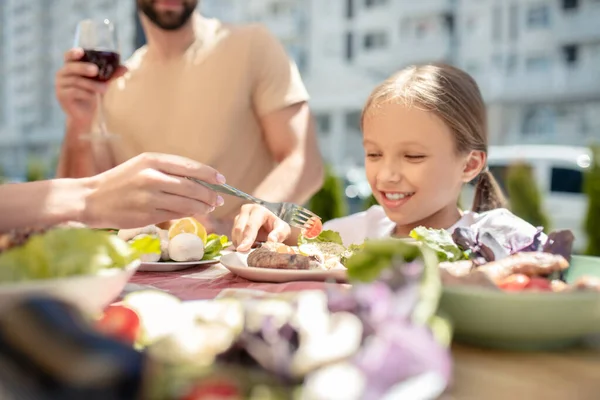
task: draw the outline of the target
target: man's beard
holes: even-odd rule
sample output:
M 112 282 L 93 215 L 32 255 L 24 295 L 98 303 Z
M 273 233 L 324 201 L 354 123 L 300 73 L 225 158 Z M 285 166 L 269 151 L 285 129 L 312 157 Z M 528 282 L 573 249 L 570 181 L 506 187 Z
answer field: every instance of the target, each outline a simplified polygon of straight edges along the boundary
M 179 13 L 179 12 L 168 11 L 164 12 L 158 12 L 154 9 L 152 0 L 138 0 L 137 2 L 138 8 L 151 22 L 162 29 L 171 31 L 180 29 L 181 27 L 185 25 L 193 13 L 196 7 L 198 2 L 183 2 L 183 11 Z

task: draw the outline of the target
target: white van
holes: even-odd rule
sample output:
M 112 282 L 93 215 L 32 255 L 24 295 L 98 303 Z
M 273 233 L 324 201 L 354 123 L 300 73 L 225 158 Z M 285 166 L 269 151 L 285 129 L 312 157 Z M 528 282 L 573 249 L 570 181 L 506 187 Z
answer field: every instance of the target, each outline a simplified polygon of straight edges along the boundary
M 590 167 L 592 154 L 589 148 L 585 147 L 559 146 L 555 145 L 516 145 L 512 146 L 489 146 L 488 165 L 490 170 L 506 193 L 504 180 L 508 166 L 516 162 L 525 162 L 531 166 L 540 190 L 544 208 L 550 220 L 552 230 L 557 229 L 571 229 L 576 237 L 575 249 L 579 251 L 584 250 L 587 243 L 585 232 L 585 221 L 587 210 L 587 197 L 583 191 L 583 178 L 585 170 Z M 464 207 L 468 208 L 472 201 L 473 187 L 468 185 L 462 198 Z

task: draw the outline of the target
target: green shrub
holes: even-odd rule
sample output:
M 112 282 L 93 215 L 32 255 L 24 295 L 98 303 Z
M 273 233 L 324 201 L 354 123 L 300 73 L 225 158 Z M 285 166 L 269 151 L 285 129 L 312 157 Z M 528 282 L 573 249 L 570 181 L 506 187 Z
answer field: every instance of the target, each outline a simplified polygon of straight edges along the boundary
M 371 195 L 364 200 L 363 205 L 363 210 L 367 210 L 373 206 L 379 204 L 373 195 L 372 193 Z
M 30 160 L 27 166 L 26 177 L 26 181 L 29 182 L 38 181 L 46 179 L 46 175 L 47 169 L 45 165 L 41 161 L 37 160 Z
M 584 183 L 585 192 L 588 198 L 588 209 L 585 224 L 585 228 L 588 239 L 586 254 L 594 256 L 600 256 L 600 146 L 596 145 L 592 146 L 593 162 L 590 168 L 585 174 Z
M 542 204 L 541 195 L 530 166 L 524 163 L 515 163 L 508 168 L 506 179 L 506 187 L 509 198 L 511 211 L 516 215 L 522 218 L 533 225 L 543 227 L 547 233 L 550 229 L 549 219 L 542 209 Z
M 308 208 L 321 217 L 323 222 L 342 217 L 347 215 L 347 204 L 345 198 L 343 184 L 339 177 L 335 175 L 330 166 L 326 165 L 325 170 L 324 182 L 322 187 L 309 201 Z

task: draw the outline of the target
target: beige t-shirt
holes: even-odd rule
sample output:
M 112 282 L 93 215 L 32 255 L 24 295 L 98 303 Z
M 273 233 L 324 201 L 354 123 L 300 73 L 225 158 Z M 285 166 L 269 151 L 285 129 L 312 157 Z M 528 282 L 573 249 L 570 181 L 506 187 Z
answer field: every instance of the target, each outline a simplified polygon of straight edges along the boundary
M 112 83 L 105 96 L 105 114 L 109 132 L 120 135 L 121 139 L 112 143 L 115 161 L 119 164 L 143 152 L 157 152 L 181 155 L 212 166 L 225 175 L 228 183 L 251 194 L 276 165 L 264 139 L 259 118 L 279 109 L 308 100 L 308 95 L 295 64 L 290 60 L 281 44 L 261 25 L 228 26 L 216 20 L 195 16 L 197 40 L 180 59 L 165 61 L 150 60 L 145 46 L 136 51 L 126 63 L 130 72 Z M 239 210 L 242 200 L 225 195 L 225 205 L 214 212 L 215 217 L 233 217 Z

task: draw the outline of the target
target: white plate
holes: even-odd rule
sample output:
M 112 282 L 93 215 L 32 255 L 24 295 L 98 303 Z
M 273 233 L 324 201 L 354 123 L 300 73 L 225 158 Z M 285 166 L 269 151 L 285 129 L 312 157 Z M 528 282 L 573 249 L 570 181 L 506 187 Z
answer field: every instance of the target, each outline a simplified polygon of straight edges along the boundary
M 215 264 L 219 262 L 219 258 L 216 259 L 200 261 L 180 262 L 169 261 L 151 262 L 142 262 L 137 271 L 156 272 L 169 272 L 183 270 L 194 266 Z
M 0 308 L 24 298 L 37 295 L 46 295 L 56 297 L 72 304 L 78 307 L 85 312 L 96 313 L 100 312 L 120 295 L 129 280 L 139 266 L 139 261 L 136 261 L 124 269 L 105 269 L 94 275 L 76 276 L 65 278 L 30 281 L 14 283 L 0 283 Z
M 233 273 L 248 280 L 259 282 L 264 282 L 279 283 L 297 281 L 324 281 L 332 279 L 338 282 L 347 282 L 346 269 L 320 270 L 302 270 L 280 269 L 273 269 L 249 267 L 247 264 L 247 258 L 249 253 L 244 253 L 232 252 L 221 257 L 220 263 Z

